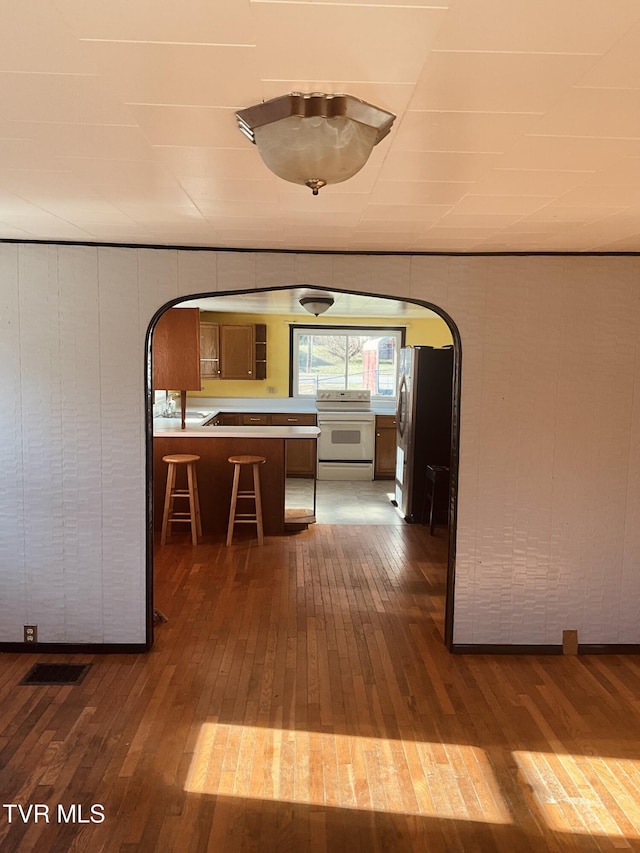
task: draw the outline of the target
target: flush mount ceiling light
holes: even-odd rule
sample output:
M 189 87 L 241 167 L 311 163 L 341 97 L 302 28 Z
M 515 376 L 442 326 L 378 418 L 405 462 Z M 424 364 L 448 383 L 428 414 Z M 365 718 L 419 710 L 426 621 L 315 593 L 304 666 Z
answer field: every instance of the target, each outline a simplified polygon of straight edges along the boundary
M 334 303 L 334 299 L 330 297 L 316 296 L 310 296 L 308 297 L 304 297 L 299 300 L 300 305 L 313 315 L 317 316 L 327 311 Z
M 269 169 L 284 180 L 308 186 L 315 196 L 324 185 L 342 182 L 353 176 L 365 165 L 375 145 L 388 134 L 395 118 L 392 114 L 347 94 L 291 93 L 239 111 L 236 116 L 240 130 L 257 146 L 261 157 Z

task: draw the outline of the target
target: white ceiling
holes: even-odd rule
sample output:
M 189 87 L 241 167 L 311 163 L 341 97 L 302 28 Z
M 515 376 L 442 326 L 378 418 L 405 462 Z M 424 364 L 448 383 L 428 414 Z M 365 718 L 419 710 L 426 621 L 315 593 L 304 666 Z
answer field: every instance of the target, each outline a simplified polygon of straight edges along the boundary
M 435 318 L 439 315 L 420 305 L 390 298 L 370 296 L 327 290 L 323 290 L 301 287 L 264 291 L 249 291 L 239 294 L 194 299 L 181 303 L 177 307 L 197 307 L 204 311 L 227 313 L 242 313 L 262 315 L 294 315 L 297 322 L 316 322 L 316 318 L 300 305 L 299 300 L 305 296 L 328 296 L 334 299 L 334 303 L 328 311 L 319 317 L 321 323 L 335 324 L 340 318 L 360 317 L 369 318 L 386 318 L 400 322 L 414 318 Z
M 0 238 L 229 247 L 404 251 L 640 251 L 640 2 L 636 0 L 352 0 L 109 0 L 41 0 L 36 4 L 4 1 L 0 42 Z M 396 122 L 360 174 L 313 197 L 307 189 L 274 178 L 236 126 L 234 111 L 292 91 L 346 92 L 397 114 Z

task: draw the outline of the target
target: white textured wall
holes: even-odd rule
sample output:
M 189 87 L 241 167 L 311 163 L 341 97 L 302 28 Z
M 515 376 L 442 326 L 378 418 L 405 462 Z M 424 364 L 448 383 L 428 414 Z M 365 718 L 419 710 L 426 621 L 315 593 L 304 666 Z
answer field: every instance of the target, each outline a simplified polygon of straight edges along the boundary
M 200 293 L 302 283 L 427 300 L 442 307 L 457 323 L 462 339 L 462 408 L 455 641 L 459 643 L 560 643 L 562 629 L 578 629 L 583 643 L 640 643 L 640 360 L 640 257 L 415 257 L 224 253 L 2 244 L 0 248 L 0 589 L 2 608 L 0 642 L 21 641 L 24 623 L 38 623 L 40 642 L 144 643 L 144 336 L 153 312 L 172 298 Z

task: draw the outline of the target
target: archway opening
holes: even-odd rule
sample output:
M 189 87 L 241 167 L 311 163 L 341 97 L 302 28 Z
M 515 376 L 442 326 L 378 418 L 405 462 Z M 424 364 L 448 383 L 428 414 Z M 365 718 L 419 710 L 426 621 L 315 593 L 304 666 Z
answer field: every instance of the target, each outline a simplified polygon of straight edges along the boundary
M 154 524 L 157 528 L 157 499 L 154 513 L 153 440 L 155 415 L 158 411 L 159 400 L 155 399 L 152 380 L 152 354 L 153 332 L 158 321 L 170 308 L 195 307 L 204 312 L 224 313 L 250 319 L 267 314 L 275 322 L 286 328 L 287 350 L 284 358 L 281 342 L 277 347 L 276 359 L 280 367 L 286 360 L 287 397 L 292 398 L 298 389 L 294 388 L 292 362 L 294 356 L 292 328 L 297 325 L 345 325 L 345 317 L 356 330 L 363 325 L 400 328 L 404 326 L 403 341 L 408 347 L 432 347 L 434 341 L 426 339 L 417 327 L 421 311 L 425 320 L 437 320 L 446 331 L 453 361 L 450 382 L 450 444 L 447 511 L 447 567 L 444 618 L 444 642 L 451 650 L 453 638 L 460 414 L 461 360 L 461 341 L 458 329 L 452 318 L 437 305 L 418 299 L 309 285 L 284 285 L 280 287 L 198 293 L 181 297 L 165 304 L 152 319 L 147 335 L 145 380 L 146 390 L 147 526 L 147 646 L 152 646 L 154 621 L 153 596 L 154 556 Z M 315 294 L 330 296 L 339 307 L 332 306 L 330 315 L 314 318 L 300 307 L 300 297 Z M 210 385 L 203 384 L 200 391 L 190 395 L 189 403 L 205 410 L 212 397 L 218 397 L 220 393 L 213 393 Z M 276 400 L 282 395 L 282 372 L 274 385 L 272 374 L 265 377 L 261 397 Z M 410 325 L 410 335 L 404 334 Z M 444 342 L 435 340 L 436 346 Z

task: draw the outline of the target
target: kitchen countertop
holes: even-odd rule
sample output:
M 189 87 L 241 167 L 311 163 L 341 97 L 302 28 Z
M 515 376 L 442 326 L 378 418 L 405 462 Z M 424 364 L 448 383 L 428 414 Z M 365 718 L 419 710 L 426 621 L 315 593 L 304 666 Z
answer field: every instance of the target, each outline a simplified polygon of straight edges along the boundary
M 306 438 L 318 436 L 319 431 L 316 427 L 256 426 L 231 426 L 205 427 L 204 423 L 219 414 L 228 413 L 301 413 L 318 414 L 315 399 L 287 398 L 188 398 L 186 417 L 186 430 L 181 430 L 179 413 L 171 418 L 159 416 L 153 419 L 153 434 L 200 435 L 206 434 L 222 437 L 245 436 L 280 438 Z M 370 411 L 374 414 L 395 414 L 395 402 L 388 404 L 373 402 Z
M 178 437 L 239 438 L 237 437 L 280 439 L 291 439 L 316 438 L 321 431 L 316 427 L 306 426 L 204 426 L 201 419 L 196 419 L 187 417 L 185 430 L 181 429 L 181 418 L 154 418 L 154 435 Z M 208 416 L 203 420 L 209 420 Z

